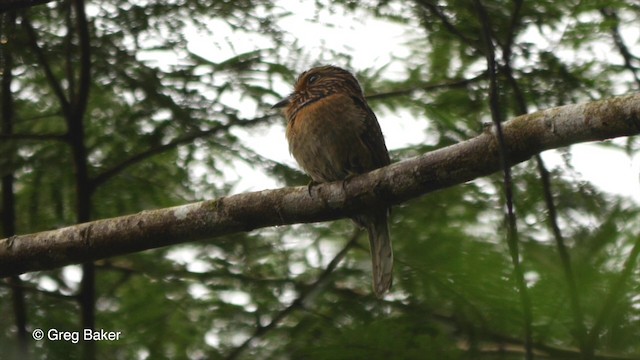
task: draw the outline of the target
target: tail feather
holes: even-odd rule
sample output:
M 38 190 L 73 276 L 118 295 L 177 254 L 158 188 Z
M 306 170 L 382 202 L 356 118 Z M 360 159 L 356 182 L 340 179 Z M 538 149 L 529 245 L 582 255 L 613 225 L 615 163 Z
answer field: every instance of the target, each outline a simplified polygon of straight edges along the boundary
M 372 262 L 373 282 L 373 289 L 376 296 L 380 298 L 391 288 L 393 279 L 393 256 L 391 240 L 389 234 L 387 219 L 387 210 L 383 212 L 375 215 L 367 222 L 366 226 L 369 236 Z

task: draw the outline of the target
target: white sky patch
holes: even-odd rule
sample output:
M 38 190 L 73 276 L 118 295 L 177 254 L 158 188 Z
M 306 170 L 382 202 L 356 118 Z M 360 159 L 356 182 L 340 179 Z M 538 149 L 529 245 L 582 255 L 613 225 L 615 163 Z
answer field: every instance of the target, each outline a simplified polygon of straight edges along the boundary
M 240 306 L 246 306 L 250 304 L 251 299 L 248 293 L 240 291 L 218 291 L 217 294 L 222 300 L 228 303 Z
M 526 284 L 529 288 L 533 287 L 540 279 L 540 274 L 537 272 L 533 271 L 529 271 L 524 274 L 524 276 Z
M 308 266 L 303 262 L 290 262 L 289 267 L 289 271 L 292 275 L 297 276 L 302 274 L 306 272 L 308 268 Z
M 209 299 L 211 296 L 211 289 L 201 284 L 197 283 L 192 283 L 194 284 L 190 284 L 188 288 L 188 292 L 194 299 L 203 300 Z
M 66 291 L 61 288 L 61 292 L 66 294 L 70 294 L 74 292 L 79 289 L 79 285 L 81 281 L 82 277 L 82 273 L 81 266 L 77 265 L 70 265 L 62 268 L 62 278 L 65 283 L 70 290 L 71 291 Z
M 212 267 L 208 262 L 198 259 L 198 257 L 200 254 L 200 250 L 191 246 L 187 245 L 188 246 L 181 246 L 171 249 L 165 257 L 177 263 L 182 265 L 186 265 L 186 269 L 191 272 L 198 273 L 202 273 L 212 271 Z
M 78 265 L 69 265 L 71 266 L 67 266 L 62 269 L 64 279 L 73 282 L 78 283 L 81 281 L 82 277 L 82 271 L 80 266 Z
M 215 348 L 219 346 L 220 342 L 219 331 L 214 327 L 213 327 L 208 331 L 206 332 L 205 337 L 205 342 L 210 346 Z
M 636 156 L 631 157 L 621 150 L 600 146 L 594 143 L 579 144 L 572 145 L 570 149 L 571 155 L 571 164 L 585 179 L 592 183 L 598 188 L 606 192 L 622 196 L 628 196 L 637 202 L 640 202 L 640 158 Z M 543 160 L 551 167 L 564 167 L 564 162 L 560 153 L 554 150 L 550 150 L 542 153 Z
M 38 288 L 39 288 L 48 292 L 56 292 L 59 288 L 58 284 L 50 277 L 48 276 L 43 276 L 38 279 Z
M 597 187 L 607 192 L 620 195 L 629 195 L 637 201 L 640 201 L 640 180 L 639 182 L 640 159 L 636 156 L 630 157 L 622 151 L 614 149 L 605 148 L 594 144 L 580 144 L 572 146 L 572 164 L 579 171 Z
M 295 35 L 298 41 L 311 56 L 321 62 L 331 63 L 336 60 L 328 57 L 329 53 L 327 49 L 348 53 L 352 58 L 353 70 L 373 67 L 377 68 L 388 64 L 395 57 L 405 57 L 410 54 L 409 49 L 399 45 L 407 41 L 406 33 L 410 30 L 407 26 L 372 17 L 367 11 L 359 9 L 354 12 L 345 12 L 331 11 L 327 8 L 317 11 L 314 3 L 307 1 L 297 1 L 297 5 L 291 6 L 292 1 L 279 1 L 280 6 L 290 9 L 295 9 L 295 13 L 278 21 L 281 27 Z M 401 70 L 391 66 L 391 70 Z M 301 72 L 307 68 L 296 69 Z M 339 66 L 339 63 L 332 63 Z

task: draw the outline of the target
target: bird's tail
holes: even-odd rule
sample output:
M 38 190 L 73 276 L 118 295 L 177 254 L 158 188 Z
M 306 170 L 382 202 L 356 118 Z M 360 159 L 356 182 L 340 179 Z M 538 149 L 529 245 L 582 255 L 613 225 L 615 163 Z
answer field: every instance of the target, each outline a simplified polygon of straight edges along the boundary
M 388 216 L 388 212 L 386 208 L 384 211 L 376 212 L 367 222 L 366 227 L 368 232 L 370 243 L 372 263 L 373 281 L 373 289 L 376 296 L 380 298 L 391 288 L 393 279 L 393 255 L 387 220 Z

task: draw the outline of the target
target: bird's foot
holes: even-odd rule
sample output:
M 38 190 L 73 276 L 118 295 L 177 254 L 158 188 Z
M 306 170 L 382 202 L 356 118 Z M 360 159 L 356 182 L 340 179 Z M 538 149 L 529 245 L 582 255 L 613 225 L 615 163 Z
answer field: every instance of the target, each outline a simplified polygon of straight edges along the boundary
M 308 183 L 307 187 L 309 196 L 312 197 L 313 197 L 312 192 L 313 187 L 318 185 L 321 183 L 314 180 L 312 180 Z
M 348 182 L 359 174 L 348 174 L 342 181 L 342 188 L 346 193 L 346 186 Z

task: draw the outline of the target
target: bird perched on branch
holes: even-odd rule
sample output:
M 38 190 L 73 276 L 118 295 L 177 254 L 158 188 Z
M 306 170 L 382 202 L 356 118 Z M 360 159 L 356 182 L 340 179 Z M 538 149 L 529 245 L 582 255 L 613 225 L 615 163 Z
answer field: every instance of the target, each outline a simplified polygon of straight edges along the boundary
M 319 66 L 304 72 L 299 76 L 290 95 L 272 107 L 283 108 L 287 123 L 286 135 L 291 153 L 302 168 L 317 183 L 338 181 L 388 165 L 390 160 L 382 132 L 375 115 L 367 103 L 360 85 L 357 80 L 350 72 L 336 66 Z M 354 217 L 354 222 L 367 229 L 370 241 L 373 273 L 373 288 L 376 296 L 381 297 L 392 285 L 393 256 L 387 221 L 389 208 L 381 208 L 368 210 Z

